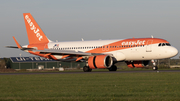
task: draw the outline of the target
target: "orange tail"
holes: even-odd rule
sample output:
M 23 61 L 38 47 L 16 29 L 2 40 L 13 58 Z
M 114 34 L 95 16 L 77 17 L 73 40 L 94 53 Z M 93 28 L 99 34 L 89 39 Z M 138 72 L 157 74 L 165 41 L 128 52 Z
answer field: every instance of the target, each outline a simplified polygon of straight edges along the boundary
M 43 32 L 39 26 L 31 15 L 30 13 L 23 13 L 24 18 L 25 22 L 25 24 L 26 28 L 29 41 L 29 44 L 33 44 L 48 43 L 50 41 Z

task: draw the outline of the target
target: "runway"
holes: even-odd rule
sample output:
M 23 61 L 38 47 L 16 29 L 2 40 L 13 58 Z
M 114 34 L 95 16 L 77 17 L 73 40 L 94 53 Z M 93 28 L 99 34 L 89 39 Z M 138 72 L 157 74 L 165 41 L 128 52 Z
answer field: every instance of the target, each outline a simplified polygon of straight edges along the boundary
M 114 72 L 110 71 L 112 72 L 108 71 L 95 71 L 89 72 L 77 71 L 79 72 L 71 71 L 67 71 L 53 72 L 33 72 L 19 73 L 0 73 L 0 75 L 31 75 L 46 74 L 94 74 L 98 73 L 96 74 L 105 73 L 120 73 L 118 74 L 123 73 L 154 73 L 169 72 L 180 72 L 180 70 L 160 70 L 156 71 L 150 70 L 138 70 L 134 71 L 130 70 L 128 71 L 112 71 Z

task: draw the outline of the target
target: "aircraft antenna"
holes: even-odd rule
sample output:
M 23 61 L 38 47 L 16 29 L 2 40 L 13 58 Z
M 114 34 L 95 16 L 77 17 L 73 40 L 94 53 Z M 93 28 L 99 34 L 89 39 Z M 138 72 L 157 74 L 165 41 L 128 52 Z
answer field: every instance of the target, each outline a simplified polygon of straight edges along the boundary
M 82 39 L 81 37 L 82 41 L 84 41 L 83 37 Z

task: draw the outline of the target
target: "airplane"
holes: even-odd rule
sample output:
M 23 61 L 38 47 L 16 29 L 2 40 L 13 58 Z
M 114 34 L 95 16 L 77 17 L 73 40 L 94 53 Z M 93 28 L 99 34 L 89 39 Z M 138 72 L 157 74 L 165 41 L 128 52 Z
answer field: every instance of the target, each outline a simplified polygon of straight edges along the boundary
M 178 54 L 178 50 L 175 47 L 171 46 L 169 42 L 163 39 L 150 37 L 152 38 L 132 38 L 126 39 L 106 40 L 102 40 L 84 41 L 82 38 L 82 41 L 57 42 L 52 41 L 47 38 L 47 37 L 41 29 L 30 13 L 23 13 L 26 28 L 29 42 L 29 45 L 27 45 L 21 46 L 15 38 L 13 35 L 14 40 L 17 45 L 17 47 L 13 46 L 6 46 L 9 48 L 17 48 L 29 53 L 35 55 L 55 60 L 62 61 L 67 61 L 86 62 L 86 64 L 83 68 L 84 73 L 85 72 L 91 72 L 93 68 L 94 69 L 107 69 L 110 71 L 116 71 L 117 67 L 114 63 L 121 62 L 126 62 L 126 63 L 129 68 L 142 68 L 146 66 L 152 61 L 153 65 L 152 69 L 154 70 L 158 70 L 158 68 L 155 62 L 155 60 L 159 59 L 170 58 L 175 56 Z

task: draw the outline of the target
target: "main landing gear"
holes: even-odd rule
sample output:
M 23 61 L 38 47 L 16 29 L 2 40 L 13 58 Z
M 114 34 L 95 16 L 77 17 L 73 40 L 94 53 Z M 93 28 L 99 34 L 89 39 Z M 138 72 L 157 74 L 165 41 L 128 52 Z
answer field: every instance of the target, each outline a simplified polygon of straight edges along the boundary
M 151 69 L 155 70 L 158 70 L 158 66 L 157 68 L 156 64 L 154 60 L 151 60 L 152 64 L 153 64 L 153 68 Z
M 89 66 L 84 66 L 83 69 L 84 72 L 91 72 L 93 70 L 88 67 Z
M 84 72 L 91 72 L 93 70 L 88 67 L 89 66 L 84 66 L 83 69 Z M 107 69 L 110 71 L 116 71 L 117 70 L 117 66 L 114 65 L 109 68 Z
M 115 65 L 111 66 L 109 69 L 108 67 L 109 71 L 116 71 L 117 70 L 117 66 Z

